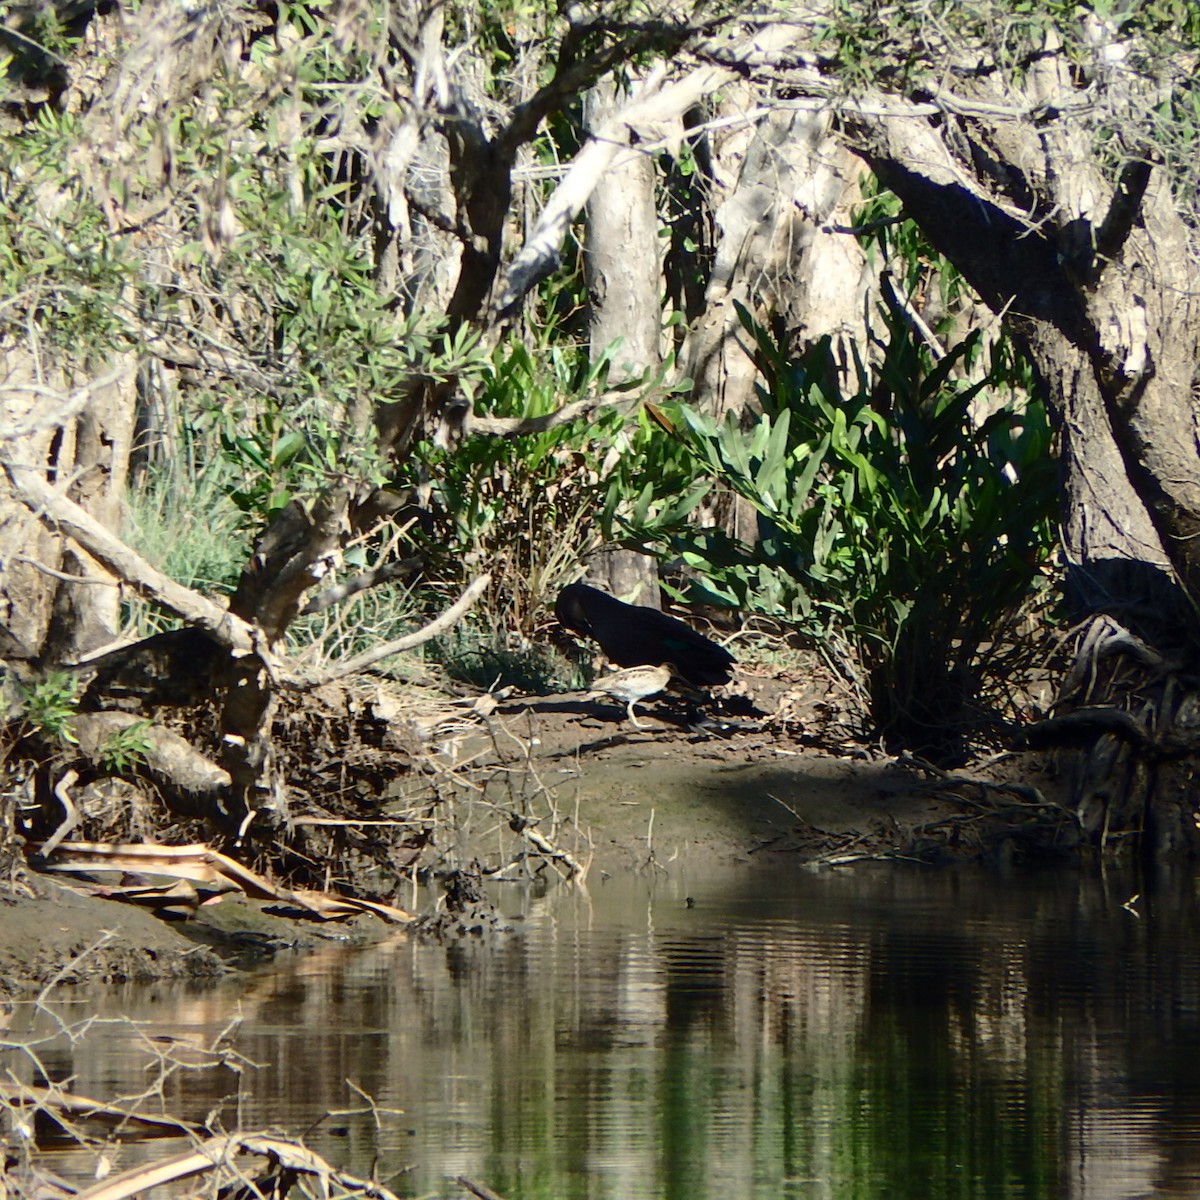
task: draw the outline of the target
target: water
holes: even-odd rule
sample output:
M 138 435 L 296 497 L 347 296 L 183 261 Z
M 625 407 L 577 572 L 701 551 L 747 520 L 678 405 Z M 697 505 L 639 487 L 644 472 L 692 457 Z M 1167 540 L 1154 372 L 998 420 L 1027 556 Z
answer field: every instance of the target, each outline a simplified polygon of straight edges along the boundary
M 57 1011 L 69 1021 L 91 1012 L 134 1019 L 95 1026 L 73 1047 L 44 1050 L 50 1067 L 74 1073 L 80 1094 L 133 1095 L 152 1082 L 146 1038 L 165 1034 L 213 1045 L 236 1017 L 229 1043 L 257 1068 L 176 1071 L 162 1085 L 167 1111 L 196 1120 L 217 1109 L 226 1128 L 286 1128 L 343 1168 L 380 1177 L 402 1196 L 462 1197 L 456 1174 L 487 1184 L 509 1200 L 796 1197 L 1115 1198 L 1200 1196 L 1200 920 L 1188 881 L 1126 906 L 1135 884 L 1062 872 L 1012 874 L 883 866 L 840 872 L 610 880 L 583 894 L 561 888 L 547 896 L 505 895 L 518 931 L 495 947 L 418 945 L 402 938 L 372 949 L 326 949 L 221 986 L 90 990 Z M 116 1148 L 117 1170 L 165 1151 L 163 1141 Z M 95 1156 L 63 1150 L 54 1168 L 75 1178 L 91 1170 Z M 49 1017 L 18 1010 L 13 1029 L 23 1037 Z

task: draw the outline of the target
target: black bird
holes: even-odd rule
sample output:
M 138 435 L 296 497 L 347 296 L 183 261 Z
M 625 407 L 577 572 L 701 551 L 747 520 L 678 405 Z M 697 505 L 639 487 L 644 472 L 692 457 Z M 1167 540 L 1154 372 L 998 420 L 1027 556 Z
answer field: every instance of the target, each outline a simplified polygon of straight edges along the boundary
M 611 662 L 623 667 L 672 663 L 679 678 L 695 686 L 712 686 L 729 682 L 734 658 L 727 650 L 678 619 L 651 608 L 628 604 L 585 584 L 575 583 L 563 588 L 556 601 L 555 612 L 559 622 L 574 633 L 594 639 Z

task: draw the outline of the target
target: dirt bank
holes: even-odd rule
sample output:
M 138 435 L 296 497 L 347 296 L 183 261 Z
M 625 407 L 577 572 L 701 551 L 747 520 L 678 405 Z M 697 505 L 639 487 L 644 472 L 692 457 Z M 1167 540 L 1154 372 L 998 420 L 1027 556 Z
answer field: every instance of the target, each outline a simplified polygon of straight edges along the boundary
M 441 771 L 404 782 L 405 804 L 431 789 L 440 795 L 440 826 L 425 863 L 439 870 L 476 861 L 486 870 L 532 869 L 565 875 L 577 864 L 591 877 L 626 870 L 693 870 L 775 858 L 800 867 L 896 856 L 927 861 L 1043 853 L 1070 842 L 1070 821 L 1055 800 L 1056 782 L 1040 760 L 1006 755 L 948 777 L 879 755 L 848 737 L 832 685 L 816 670 L 788 677 L 742 675 L 737 689 L 702 715 L 682 697 L 660 697 L 641 706 L 642 730 L 630 723 L 622 706 L 584 701 L 580 694 L 510 698 L 477 722 L 430 744 Z M 225 897 L 170 923 L 125 902 L 78 894 L 31 871 L 0 897 L 0 990 L 49 980 L 134 979 L 210 975 L 251 962 L 284 947 L 312 945 L 326 939 L 371 938 L 387 927 L 366 915 L 351 922 L 295 921 L 267 902 Z
M 735 711 L 696 724 L 687 705 L 671 699 L 648 702 L 639 731 L 616 705 L 583 701 L 576 695 L 517 700 L 502 705 L 495 716 L 505 735 L 494 743 L 510 747 L 506 774 L 490 779 L 486 795 L 500 807 L 514 808 L 513 781 L 527 755 L 524 796 L 575 858 L 606 871 L 781 858 L 801 866 L 894 855 L 936 860 L 1043 853 L 1071 843 L 1070 820 L 1057 800 L 1060 788 L 1045 758 L 997 754 L 952 774 L 875 753 L 848 735 L 829 685 L 816 673 L 800 681 L 776 678 L 742 678 L 742 697 L 724 707 Z

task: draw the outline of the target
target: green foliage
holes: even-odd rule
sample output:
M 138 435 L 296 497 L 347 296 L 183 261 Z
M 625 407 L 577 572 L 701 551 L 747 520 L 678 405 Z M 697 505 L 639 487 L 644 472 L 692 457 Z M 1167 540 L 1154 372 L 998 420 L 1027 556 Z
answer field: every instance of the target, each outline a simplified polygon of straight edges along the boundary
M 153 723 L 148 720 L 139 720 L 110 734 L 98 747 L 97 756 L 104 770 L 114 775 L 126 775 L 138 768 L 146 765 L 147 757 L 153 748 L 153 743 L 147 732 Z
M 481 628 L 476 621 L 461 626 L 431 646 L 431 653 L 444 668 L 448 676 L 486 690 L 500 685 L 511 686 L 532 694 L 541 694 L 579 689 L 586 681 L 586 673 L 581 665 L 553 646 L 542 642 L 516 646 L 501 630 Z
M 723 602 L 785 617 L 818 639 L 834 639 L 849 648 L 853 658 L 843 666 L 860 672 L 871 721 L 887 742 L 949 759 L 958 752 L 999 625 L 1025 595 L 1052 544 L 1057 475 L 1046 414 L 1039 402 L 1022 403 L 1001 391 L 1009 367 L 999 353 L 980 382 L 965 384 L 956 376 L 980 348 L 974 335 L 938 362 L 893 297 L 883 311 L 883 334 L 875 340 L 877 365 L 856 360 L 857 386 L 845 389 L 828 339 L 793 358 L 770 332 L 742 314 L 762 376 L 761 411 L 745 425 L 731 413 L 723 423 L 682 405 L 672 413 L 687 444 L 704 469 L 750 503 L 759 514 L 760 542 L 748 548 L 710 531 L 692 534 L 660 511 L 641 532 L 668 536 L 684 562 L 705 574 L 708 591 Z
M 21 139 L 0 138 L 0 286 L 8 300 L 1 321 L 30 321 L 51 348 L 65 352 L 86 347 L 97 352 L 122 344 L 132 329 L 119 299 L 135 268 L 121 239 L 112 235 L 90 187 L 68 164 L 82 134 L 78 120 L 42 106 Z
M 129 544 L 172 579 L 207 593 L 231 593 L 249 550 L 241 513 L 230 497 L 236 486 L 233 472 L 217 459 L 210 467 L 187 466 L 174 459 L 153 463 L 127 497 L 124 535 Z
M 73 727 L 78 705 L 78 677 L 67 672 L 53 672 L 33 682 L 18 684 L 23 718 L 26 726 L 48 743 L 62 745 L 78 745 Z

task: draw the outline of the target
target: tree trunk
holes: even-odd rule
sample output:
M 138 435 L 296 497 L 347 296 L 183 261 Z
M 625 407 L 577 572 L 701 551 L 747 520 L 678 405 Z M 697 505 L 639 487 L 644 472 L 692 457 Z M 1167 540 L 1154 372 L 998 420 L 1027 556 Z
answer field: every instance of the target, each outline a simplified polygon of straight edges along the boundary
M 588 291 L 590 352 L 593 363 L 619 339 L 609 370 L 609 383 L 618 384 L 639 377 L 662 364 L 661 258 L 654 158 L 648 154 L 631 156 L 614 164 L 601 176 L 585 208 L 585 279 Z M 661 607 L 655 560 L 639 552 L 609 545 L 589 565 L 588 580 L 627 601 L 656 608 Z M 589 128 L 599 129 L 623 98 L 614 84 L 607 80 L 591 89 L 587 97 L 586 116 Z
M 1112 188 L 1093 166 L 1086 130 L 1062 113 L 1044 128 L 1009 119 L 945 122 L 938 128 L 909 116 L 858 120 L 850 130 L 856 146 L 925 232 L 1027 346 L 1060 424 L 1066 500 L 1063 525 L 1068 591 L 1077 615 L 1092 622 L 1080 644 L 1081 662 L 1060 696 L 1060 708 L 1107 701 L 1133 716 L 1130 736 L 1104 732 L 1071 758 L 1080 826 L 1098 841 L 1134 831 L 1156 846 L 1200 845 L 1183 779 L 1200 748 L 1194 729 L 1195 685 L 1170 668 L 1194 663 L 1195 604 L 1200 595 L 1200 466 L 1196 453 L 1193 378 L 1200 341 L 1200 280 L 1189 252 L 1188 231 L 1174 209 L 1167 184 L 1141 163 L 1132 164 Z M 1048 53 L 1030 75 L 1025 105 L 1070 89 L 1066 60 Z M 984 77 L 974 98 L 1011 112 L 1015 97 L 989 93 Z
M 738 305 L 762 322 L 776 314 L 797 344 L 808 344 L 827 334 L 865 343 L 864 300 L 868 284 L 864 255 L 853 238 L 829 231 L 828 225 L 858 193 L 853 186 L 862 170 L 833 135 L 828 114 L 795 109 L 769 113 L 756 125 L 747 145 L 726 142 L 716 156 L 719 166 L 715 218 L 720 235 L 707 292 L 704 317 L 684 348 L 685 373 L 693 380 L 695 391 L 717 414 L 742 411 L 753 397 L 757 374 L 737 312 Z
M 719 235 L 702 317 L 685 343 L 681 357 L 695 397 L 718 415 L 744 412 L 752 403 L 759 376 L 737 309 L 741 306 L 757 321 L 779 320 L 792 344 L 807 345 L 827 334 L 839 341 L 866 343 L 865 294 L 868 285 L 865 256 L 854 238 L 829 231 L 828 226 L 859 193 L 854 185 L 862 169 L 833 135 L 828 114 L 795 109 L 774 112 L 718 142 L 713 155 L 714 221 Z M 716 497 L 711 519 L 738 540 L 752 544 L 758 537 L 758 519 L 750 504 L 727 493 Z M 744 86 L 725 100 L 725 107 L 751 106 L 752 90 Z
M 4 357 L 7 372 L 3 381 L 5 425 L 26 431 L 6 439 L 5 460 L 25 464 L 111 527 L 118 527 L 127 482 L 136 410 L 134 362 L 127 356 L 92 388 L 83 384 L 74 392 L 59 378 L 59 400 L 48 397 L 43 375 L 23 352 L 12 349 Z M 120 590 L 116 577 L 79 548 L 51 534 L 4 486 L 0 485 L 0 559 L 0 600 L 5 609 L 3 623 L 13 657 L 38 658 L 48 664 L 71 662 L 113 640 L 120 629 Z

